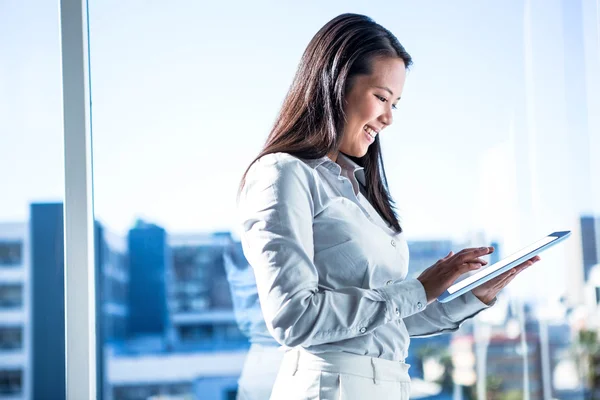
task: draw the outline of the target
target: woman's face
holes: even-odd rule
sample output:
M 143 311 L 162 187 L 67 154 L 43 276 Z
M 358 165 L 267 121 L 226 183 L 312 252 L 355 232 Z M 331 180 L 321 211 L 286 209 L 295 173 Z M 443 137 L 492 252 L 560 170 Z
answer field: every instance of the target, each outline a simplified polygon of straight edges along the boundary
M 356 157 L 363 157 L 367 152 L 368 148 L 374 141 L 376 136 L 386 127 L 392 124 L 393 120 L 392 114 L 401 96 L 406 76 L 406 69 L 403 60 L 399 58 L 379 57 L 373 60 L 371 66 L 371 75 L 359 75 L 354 78 L 354 82 L 346 96 L 345 103 L 346 122 L 340 151 L 348 155 Z M 334 160 L 338 159 L 336 154 Z

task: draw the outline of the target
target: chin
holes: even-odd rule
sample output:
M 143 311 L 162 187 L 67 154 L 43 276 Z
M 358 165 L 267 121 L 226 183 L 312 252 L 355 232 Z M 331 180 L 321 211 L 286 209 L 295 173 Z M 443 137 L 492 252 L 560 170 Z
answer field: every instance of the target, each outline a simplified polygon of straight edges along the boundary
M 364 148 L 353 148 L 348 150 L 344 149 L 340 149 L 340 152 L 344 153 L 345 155 L 353 157 L 360 158 L 364 157 L 367 153 L 368 149 L 368 146 Z
M 368 147 L 367 147 L 362 150 L 358 152 L 358 154 L 352 156 L 360 158 L 364 157 L 367 153 L 368 151 Z

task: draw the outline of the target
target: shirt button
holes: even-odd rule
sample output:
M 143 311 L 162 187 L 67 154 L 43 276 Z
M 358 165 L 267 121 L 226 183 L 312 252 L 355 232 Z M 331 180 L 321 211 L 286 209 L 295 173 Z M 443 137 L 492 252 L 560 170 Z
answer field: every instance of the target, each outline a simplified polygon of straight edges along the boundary
M 400 312 L 398 308 L 395 309 L 396 316 L 400 317 L 398 316 L 400 316 Z
M 389 280 L 385 282 L 385 285 L 391 285 L 393 282 L 393 280 Z
M 423 307 L 422 303 L 420 302 L 417 303 L 417 308 L 420 309 Z
M 392 239 L 391 242 L 391 244 L 394 248 L 396 246 L 396 242 Z
M 360 333 L 365 333 L 366 332 L 366 328 L 364 327 L 363 327 L 359 329 Z

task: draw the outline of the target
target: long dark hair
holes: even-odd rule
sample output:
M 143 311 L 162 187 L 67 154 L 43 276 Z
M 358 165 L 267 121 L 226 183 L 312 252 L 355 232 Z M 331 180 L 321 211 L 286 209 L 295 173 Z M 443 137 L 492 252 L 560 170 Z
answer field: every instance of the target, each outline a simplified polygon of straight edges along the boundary
M 407 69 L 413 62 L 410 56 L 392 33 L 366 16 L 355 14 L 342 14 L 333 19 L 320 29 L 310 42 L 303 55 L 294 79 L 274 125 L 263 148 L 244 173 L 240 185 L 238 195 L 243 188 L 248 170 L 259 159 L 265 155 L 280 152 L 284 152 L 299 158 L 310 159 L 318 159 L 338 150 L 341 143 L 345 121 L 344 104 L 345 95 L 351 87 L 356 76 L 370 74 L 373 58 L 378 57 L 402 58 Z M 349 157 L 365 169 L 367 199 L 379 213 L 398 233 L 402 231 L 389 191 L 380 146 L 379 136 L 377 136 L 364 157 Z

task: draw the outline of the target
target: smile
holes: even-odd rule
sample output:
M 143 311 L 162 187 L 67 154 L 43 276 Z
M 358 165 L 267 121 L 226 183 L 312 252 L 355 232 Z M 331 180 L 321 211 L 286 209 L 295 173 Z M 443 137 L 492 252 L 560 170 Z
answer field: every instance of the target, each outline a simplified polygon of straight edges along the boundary
M 365 135 L 371 144 L 372 143 L 373 143 L 378 132 L 368 126 L 364 126 L 363 129 L 364 133 L 365 131 Z

